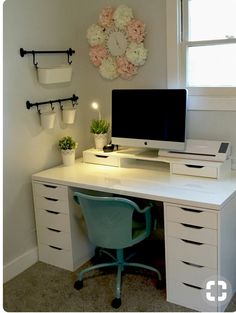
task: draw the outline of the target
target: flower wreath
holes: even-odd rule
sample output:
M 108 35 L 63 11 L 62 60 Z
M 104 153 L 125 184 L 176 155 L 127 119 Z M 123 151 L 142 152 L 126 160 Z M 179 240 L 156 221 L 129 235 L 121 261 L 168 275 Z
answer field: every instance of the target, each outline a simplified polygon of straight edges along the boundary
M 99 69 L 101 76 L 107 79 L 112 80 L 120 76 L 123 79 L 129 79 L 137 73 L 138 67 L 144 64 L 147 58 L 148 51 L 144 46 L 144 39 L 146 34 L 145 29 L 145 24 L 141 21 L 134 18 L 132 9 L 124 5 L 120 5 L 115 10 L 111 7 L 104 8 L 99 15 L 99 19 L 97 24 L 92 24 L 87 31 L 87 39 L 90 46 L 89 53 L 90 62 Z

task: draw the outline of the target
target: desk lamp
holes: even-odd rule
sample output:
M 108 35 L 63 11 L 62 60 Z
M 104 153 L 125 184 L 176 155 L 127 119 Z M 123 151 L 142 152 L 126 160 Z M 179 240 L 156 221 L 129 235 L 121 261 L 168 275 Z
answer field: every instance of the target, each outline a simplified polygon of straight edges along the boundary
M 100 121 L 101 119 L 101 113 L 99 108 L 99 104 L 96 102 L 92 102 L 91 107 L 92 105 L 92 108 L 98 111 L 99 119 Z

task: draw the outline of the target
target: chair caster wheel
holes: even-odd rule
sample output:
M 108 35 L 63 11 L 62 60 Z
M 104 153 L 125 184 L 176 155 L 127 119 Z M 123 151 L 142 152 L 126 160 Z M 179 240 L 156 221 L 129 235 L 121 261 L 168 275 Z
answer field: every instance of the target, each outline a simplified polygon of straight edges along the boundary
M 159 289 L 164 289 L 165 287 L 165 282 L 163 280 L 159 280 L 156 285 L 156 288 Z
M 78 290 L 82 289 L 83 287 L 83 281 L 78 280 L 78 282 L 77 280 L 74 284 L 74 288 Z
M 119 308 L 121 305 L 121 299 L 119 298 L 114 298 L 111 305 L 112 305 L 113 308 Z

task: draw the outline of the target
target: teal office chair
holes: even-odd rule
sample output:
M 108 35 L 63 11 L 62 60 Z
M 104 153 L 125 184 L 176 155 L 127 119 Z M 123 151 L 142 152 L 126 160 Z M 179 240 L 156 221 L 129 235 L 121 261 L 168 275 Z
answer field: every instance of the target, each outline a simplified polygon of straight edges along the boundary
M 119 308 L 121 304 L 121 275 L 125 266 L 129 266 L 142 268 L 150 270 L 156 273 L 160 281 L 161 279 L 161 275 L 159 271 L 153 267 L 144 264 L 127 262 L 124 257 L 124 248 L 130 247 L 142 241 L 150 235 L 151 229 L 151 209 L 152 205 L 147 206 L 141 210 L 137 204 L 129 199 L 118 197 L 104 197 L 94 196 L 78 192 L 74 192 L 74 200 L 79 204 L 84 216 L 88 232 L 88 236 L 91 242 L 97 247 L 116 250 L 116 258 L 107 251 L 103 251 L 110 256 L 113 260 L 112 262 L 95 265 L 80 271 L 78 277 L 78 279 L 73 286 L 78 290 L 83 287 L 83 280 L 84 274 L 92 270 L 107 267 L 117 266 L 116 289 L 116 296 L 112 302 L 112 308 Z M 141 221 L 135 222 L 134 217 L 135 214 L 142 218 Z

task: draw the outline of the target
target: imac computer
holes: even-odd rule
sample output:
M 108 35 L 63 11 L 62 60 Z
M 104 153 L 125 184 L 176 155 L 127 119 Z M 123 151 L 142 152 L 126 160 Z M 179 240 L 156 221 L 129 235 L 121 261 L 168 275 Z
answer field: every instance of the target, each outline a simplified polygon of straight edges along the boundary
M 187 89 L 116 89 L 112 91 L 112 129 L 111 134 L 112 140 L 112 144 L 130 147 L 138 147 L 173 150 L 184 150 L 185 146 L 186 109 L 187 99 Z

